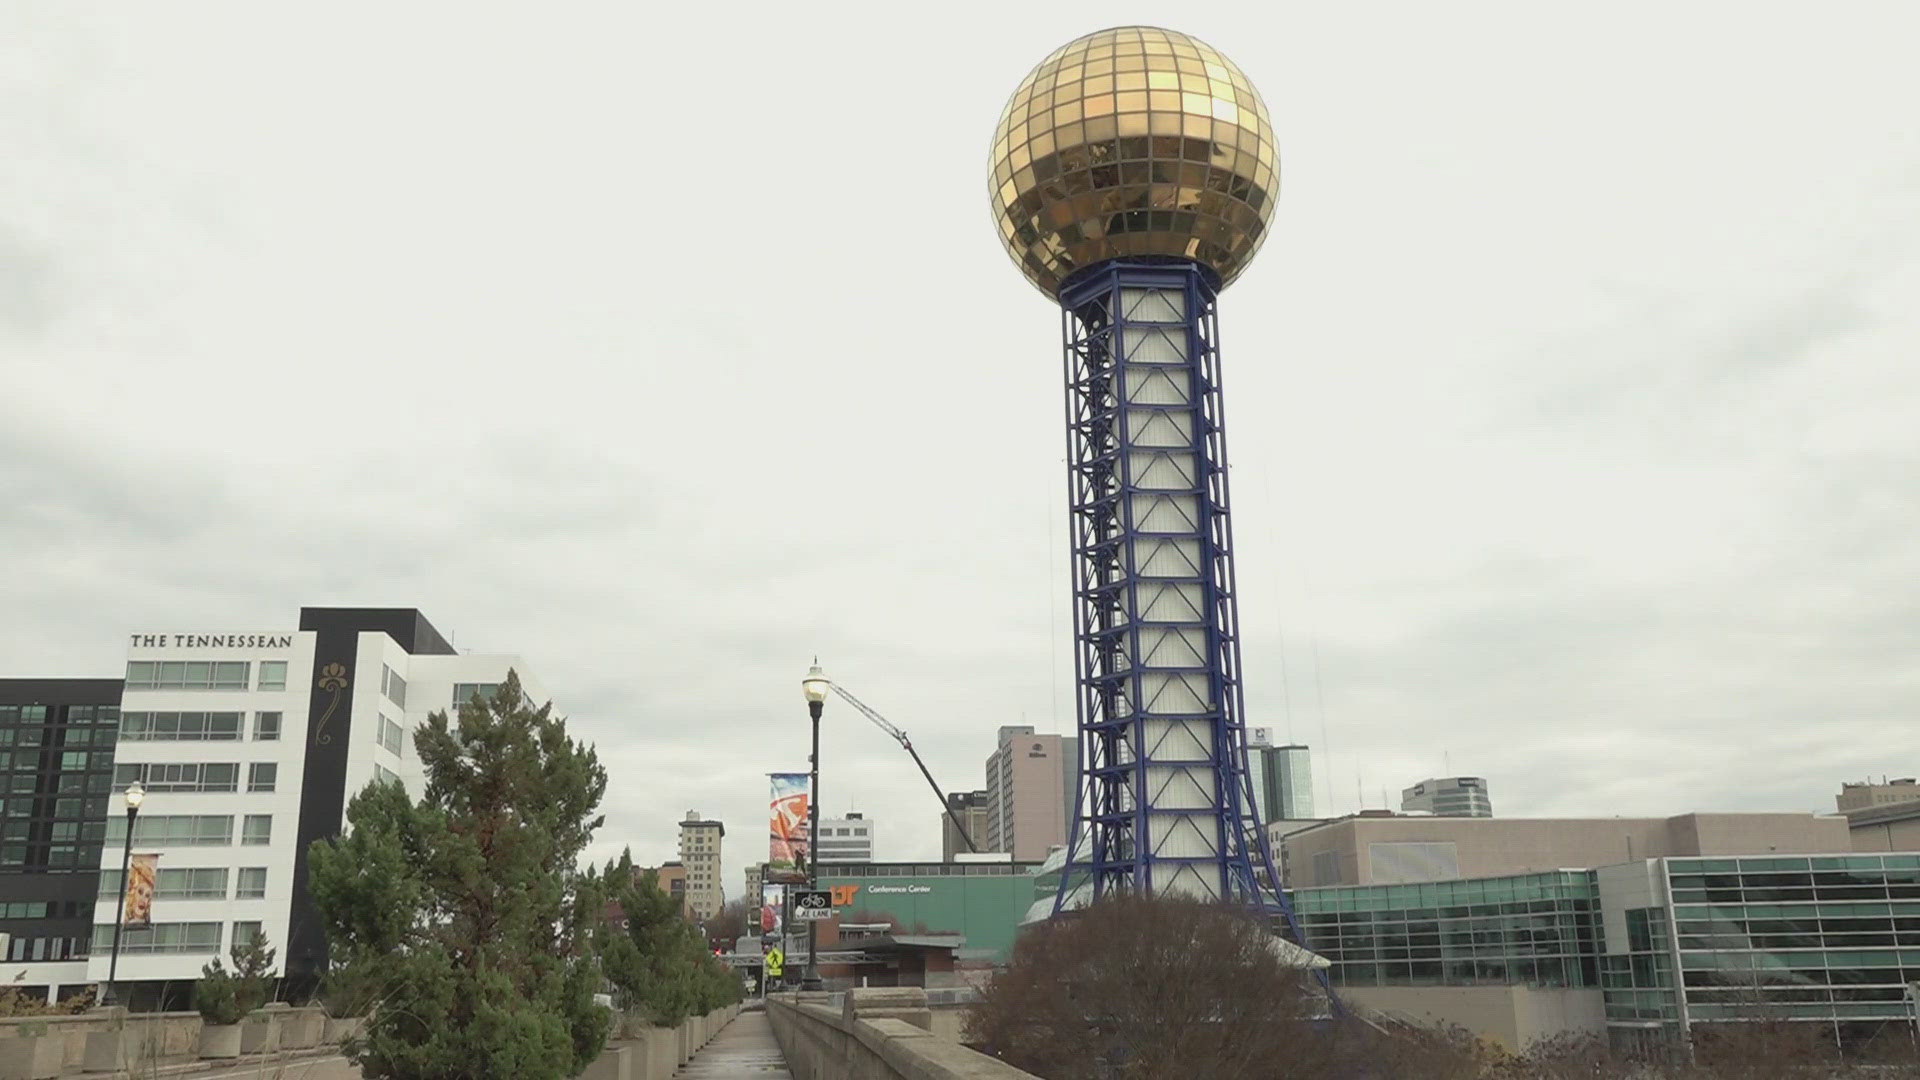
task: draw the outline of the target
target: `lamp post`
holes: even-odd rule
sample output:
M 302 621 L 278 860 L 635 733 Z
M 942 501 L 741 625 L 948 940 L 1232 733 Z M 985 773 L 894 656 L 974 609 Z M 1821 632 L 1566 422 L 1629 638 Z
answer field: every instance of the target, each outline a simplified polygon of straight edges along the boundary
M 818 865 L 819 772 L 820 722 L 831 683 L 824 675 L 816 659 L 802 683 L 803 692 L 808 705 L 812 730 L 811 773 L 809 799 L 808 885 L 810 889 L 818 889 L 817 869 Z M 802 985 L 802 990 L 821 990 L 823 985 L 818 973 L 816 952 L 817 922 L 809 919 L 807 928 L 808 962 Z
M 104 1003 L 112 1003 L 116 997 L 117 964 L 121 942 L 125 912 L 131 849 L 137 815 L 144 796 L 144 788 L 136 781 L 129 785 L 124 794 L 127 814 L 119 894 L 116 900 L 116 917 L 108 983 Z

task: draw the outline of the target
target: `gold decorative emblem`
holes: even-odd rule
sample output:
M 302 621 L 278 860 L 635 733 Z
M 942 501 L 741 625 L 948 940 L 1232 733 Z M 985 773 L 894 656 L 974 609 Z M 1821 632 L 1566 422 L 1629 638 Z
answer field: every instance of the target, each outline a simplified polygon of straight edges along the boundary
M 343 664 L 332 661 L 323 667 L 317 683 L 319 689 L 331 692 L 333 696 L 314 728 L 314 742 L 325 746 L 331 743 L 331 737 L 326 731 L 327 724 L 341 702 L 344 691 L 348 685 L 347 670 Z

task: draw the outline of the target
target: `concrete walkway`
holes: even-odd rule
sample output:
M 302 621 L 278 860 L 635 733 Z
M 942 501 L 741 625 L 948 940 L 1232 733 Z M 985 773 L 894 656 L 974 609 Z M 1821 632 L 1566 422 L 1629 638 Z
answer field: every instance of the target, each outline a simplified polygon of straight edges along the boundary
M 773 1035 L 767 1015 L 763 1010 L 741 1013 L 673 1075 L 677 1078 L 702 1078 L 706 1080 L 741 1077 L 761 1080 L 790 1080 L 791 1075 Z

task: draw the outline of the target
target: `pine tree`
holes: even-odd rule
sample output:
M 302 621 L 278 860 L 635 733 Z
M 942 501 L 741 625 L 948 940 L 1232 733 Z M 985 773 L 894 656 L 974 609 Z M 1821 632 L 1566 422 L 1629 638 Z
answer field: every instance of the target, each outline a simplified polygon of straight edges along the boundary
M 597 873 L 577 871 L 576 862 L 602 819 L 596 815 L 607 777 L 592 748 L 568 739 L 563 719 L 526 701 L 517 676 L 511 672 L 491 700 L 464 703 L 457 724 L 435 712 L 414 736 L 427 784 L 417 804 L 396 784 L 374 783 L 350 800 L 346 835 L 313 844 L 310 885 L 328 933 L 331 963 L 373 984 L 371 1017 L 352 1053 L 364 1076 L 409 1080 L 449 1080 L 472 1077 L 558 1078 L 579 1074 L 603 1046 L 611 1014 L 592 1000 L 601 976 L 592 940 L 605 896 Z
M 739 979 L 709 952 L 705 933 L 683 913 L 681 902 L 660 889 L 655 871 L 636 872 L 628 851 L 608 864 L 601 878 L 609 897 L 624 915 L 625 927 L 606 927 L 600 946 L 608 980 L 614 984 L 621 1007 L 640 1012 L 654 1023 L 667 1025 L 735 1003 L 743 996 Z

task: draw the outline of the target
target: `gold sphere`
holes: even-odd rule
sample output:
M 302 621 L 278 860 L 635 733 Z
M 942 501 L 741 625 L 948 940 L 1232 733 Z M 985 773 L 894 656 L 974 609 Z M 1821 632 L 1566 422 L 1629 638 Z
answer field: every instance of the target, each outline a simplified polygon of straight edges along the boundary
M 1079 269 L 1119 257 L 1191 258 L 1213 270 L 1223 288 L 1243 271 L 1264 239 L 1279 185 L 1277 153 L 1266 107 L 1245 75 L 1224 55 L 1189 35 L 1159 28 L 1130 26 L 1102 30 L 1077 39 L 1054 52 L 1028 74 L 1010 99 L 995 132 L 990 191 L 997 226 L 1010 255 L 1033 283 L 1052 299 L 1065 279 Z

